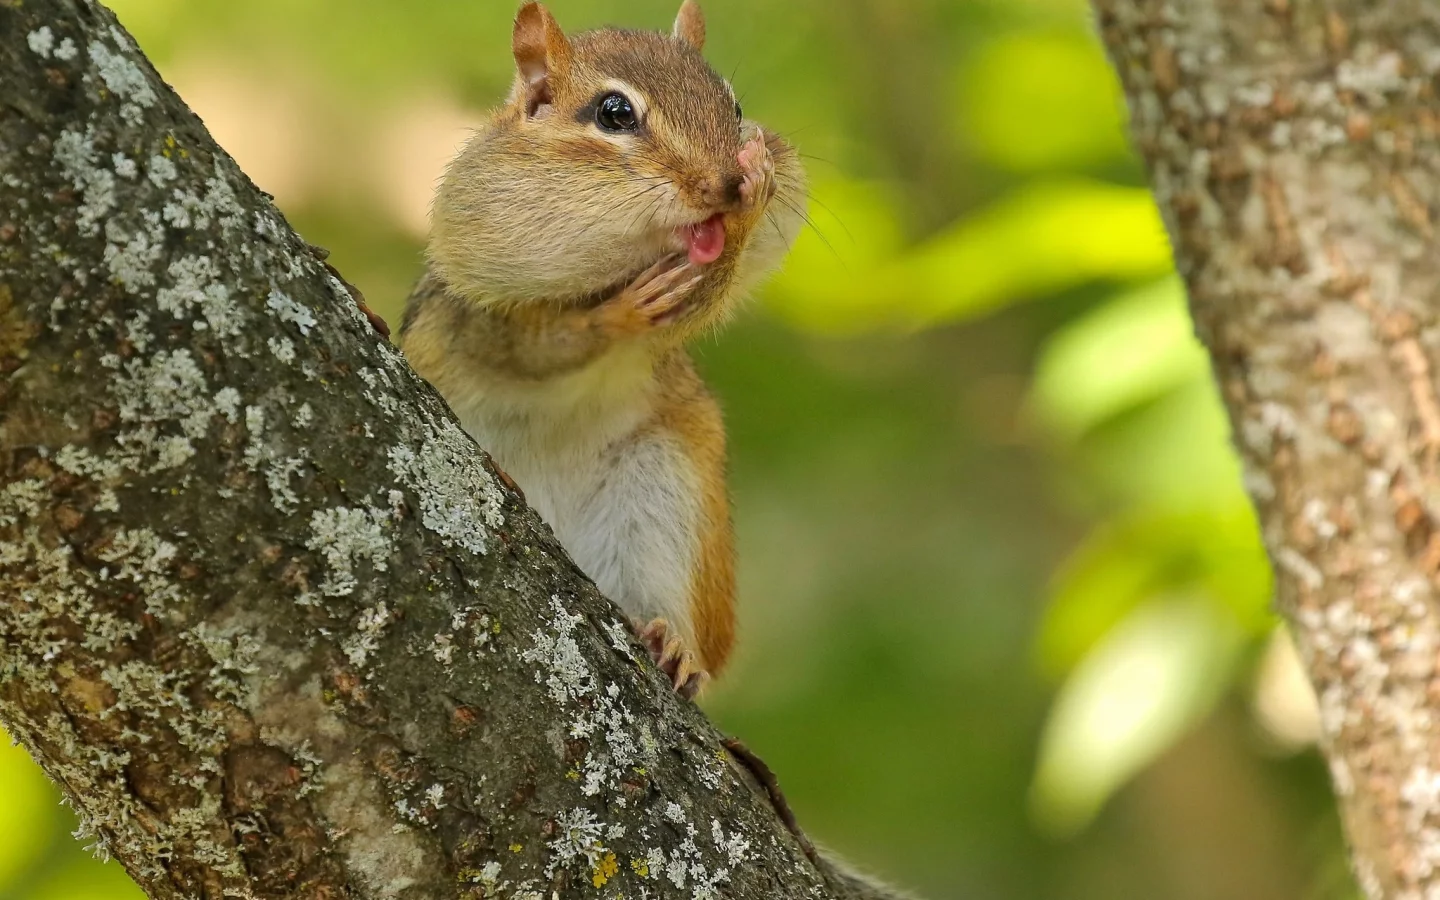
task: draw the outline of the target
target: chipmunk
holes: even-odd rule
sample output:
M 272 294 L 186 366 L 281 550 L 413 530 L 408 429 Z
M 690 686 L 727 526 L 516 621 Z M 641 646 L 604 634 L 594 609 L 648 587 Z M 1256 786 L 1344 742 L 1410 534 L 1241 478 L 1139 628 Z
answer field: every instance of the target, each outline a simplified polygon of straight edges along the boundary
M 510 94 L 449 165 L 433 203 L 426 271 L 407 302 L 399 341 L 412 366 L 441 392 L 465 428 L 515 482 L 584 572 L 624 610 L 655 660 L 685 696 L 693 695 L 728 660 L 735 634 L 735 558 L 726 477 L 725 433 L 719 408 L 698 375 L 683 345 L 727 318 L 744 292 L 782 260 L 804 221 L 805 178 L 794 148 L 744 117 L 732 88 L 702 58 L 706 24 L 695 0 L 684 0 L 670 34 L 608 28 L 567 36 L 538 2 L 520 7 L 511 42 L 517 73 Z

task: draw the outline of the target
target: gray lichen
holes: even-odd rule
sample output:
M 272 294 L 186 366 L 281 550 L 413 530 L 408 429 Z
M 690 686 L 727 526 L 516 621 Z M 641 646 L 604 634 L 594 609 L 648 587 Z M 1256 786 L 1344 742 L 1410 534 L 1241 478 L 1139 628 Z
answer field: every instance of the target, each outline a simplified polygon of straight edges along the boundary
M 0 238 L 0 719 L 64 788 L 97 852 L 113 854 L 152 896 L 425 898 L 682 897 L 836 897 L 695 709 L 671 693 L 617 617 L 529 511 L 507 492 L 435 394 L 373 330 L 350 296 L 164 85 L 109 14 L 88 0 L 32 0 L 0 7 L 0 211 L 23 239 Z

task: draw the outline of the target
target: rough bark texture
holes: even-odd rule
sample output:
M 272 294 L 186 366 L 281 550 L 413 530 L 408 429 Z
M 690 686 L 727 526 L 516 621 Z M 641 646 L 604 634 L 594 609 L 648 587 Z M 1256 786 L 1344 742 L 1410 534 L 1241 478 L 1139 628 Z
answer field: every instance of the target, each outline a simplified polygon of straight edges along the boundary
M 115 856 L 152 898 L 811 897 L 882 896 L 827 867 L 820 872 L 698 710 L 672 693 L 605 601 L 513 493 L 508 492 L 439 399 L 358 314 L 354 301 L 157 76 L 107 10 L 87 0 L 0 0 L 0 719 L 62 787 L 97 847 Z
M 1103 36 L 1128 94 L 1134 138 L 1147 163 L 1189 291 L 1197 331 L 1210 350 L 1278 581 L 1279 603 L 1301 648 L 1320 702 L 1324 741 L 1361 885 L 1370 897 L 1415 900 L 1440 897 L 1440 611 L 1436 593 L 1440 558 L 1440 404 L 1435 373 L 1440 360 L 1440 261 L 1433 217 L 1440 199 L 1440 119 L 1436 105 L 1440 55 L 1440 7 L 1431 0 L 1185 0 L 1095 0 Z

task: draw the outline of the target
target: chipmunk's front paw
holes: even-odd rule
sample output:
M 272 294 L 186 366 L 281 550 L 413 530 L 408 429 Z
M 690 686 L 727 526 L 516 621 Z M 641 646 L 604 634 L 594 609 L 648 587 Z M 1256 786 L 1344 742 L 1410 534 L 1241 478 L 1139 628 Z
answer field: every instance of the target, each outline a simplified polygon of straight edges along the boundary
M 617 294 L 602 304 L 599 311 L 608 328 L 617 332 L 636 334 L 670 323 L 683 311 L 686 298 L 703 277 L 703 273 L 683 256 L 677 254 L 665 257 L 643 272 Z
M 698 664 L 691 653 L 687 650 L 681 637 L 672 633 L 668 622 L 662 618 L 656 618 L 647 623 L 640 620 L 632 620 L 632 627 L 651 655 L 652 659 L 671 681 L 676 691 L 688 699 L 693 698 L 708 680 L 708 675 Z
M 774 158 L 767 144 L 763 130 L 757 129 L 755 136 L 744 145 L 738 155 L 738 160 L 744 174 L 740 189 L 742 203 L 747 207 L 753 207 L 767 203 L 776 190 Z

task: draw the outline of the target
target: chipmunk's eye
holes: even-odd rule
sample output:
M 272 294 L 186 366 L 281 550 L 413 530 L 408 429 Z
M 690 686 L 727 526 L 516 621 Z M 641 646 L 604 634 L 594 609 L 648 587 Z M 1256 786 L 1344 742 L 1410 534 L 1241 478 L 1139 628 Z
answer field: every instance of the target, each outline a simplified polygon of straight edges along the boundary
M 611 92 L 600 98 L 596 108 L 596 123 L 603 130 L 614 132 L 633 132 L 638 128 L 638 122 L 631 101 L 621 93 Z
M 737 121 L 743 120 L 743 114 L 742 107 L 738 99 L 735 104 L 735 112 Z

